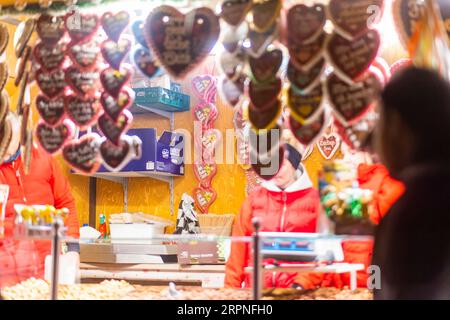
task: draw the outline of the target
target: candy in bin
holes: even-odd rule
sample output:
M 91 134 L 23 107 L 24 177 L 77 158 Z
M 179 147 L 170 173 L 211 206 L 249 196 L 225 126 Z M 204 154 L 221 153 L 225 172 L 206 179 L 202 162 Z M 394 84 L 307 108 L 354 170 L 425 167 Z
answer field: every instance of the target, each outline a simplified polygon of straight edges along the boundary
M 42 237 L 46 238 L 52 236 L 52 224 L 58 221 L 64 226 L 69 213 L 68 208 L 57 209 L 50 205 L 35 205 L 31 206 L 23 205 L 15 205 L 14 208 L 16 213 L 15 222 L 14 233 L 16 237 Z

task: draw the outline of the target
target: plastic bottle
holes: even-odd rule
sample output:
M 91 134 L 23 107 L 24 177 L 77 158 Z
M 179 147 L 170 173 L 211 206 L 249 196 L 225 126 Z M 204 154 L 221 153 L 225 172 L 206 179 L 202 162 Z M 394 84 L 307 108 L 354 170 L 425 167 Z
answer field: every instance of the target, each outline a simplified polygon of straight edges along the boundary
M 102 239 L 106 239 L 107 235 L 106 220 L 106 218 L 104 214 L 100 214 L 99 218 L 100 218 L 99 232 L 101 233 L 100 238 Z

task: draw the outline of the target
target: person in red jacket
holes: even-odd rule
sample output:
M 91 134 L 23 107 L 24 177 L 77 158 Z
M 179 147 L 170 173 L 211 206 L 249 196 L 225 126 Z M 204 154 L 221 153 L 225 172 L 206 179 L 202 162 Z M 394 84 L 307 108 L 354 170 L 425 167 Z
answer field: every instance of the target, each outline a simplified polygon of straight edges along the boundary
M 61 171 L 55 159 L 36 146 L 33 147 L 29 174 L 24 174 L 24 167 L 17 139 L 13 139 L 9 151 L 4 159 L 0 159 L 0 184 L 5 184 L 9 186 L 9 194 L 6 209 L 4 227 L 5 231 L 4 237 L 0 239 L 0 286 L 10 285 L 30 277 L 42 277 L 44 273 L 44 264 L 45 258 L 51 251 L 50 241 L 44 240 L 13 240 L 14 204 L 40 205 L 52 205 L 56 208 L 68 208 L 70 212 L 67 221 L 67 236 L 79 238 L 79 224 L 74 199 L 67 179 Z M 77 244 L 68 244 L 69 250 L 75 253 L 80 250 Z M 18 135 L 19 130 L 15 130 L 14 135 Z
M 235 221 L 232 236 L 250 236 L 253 232 L 251 220 L 254 216 L 260 218 L 262 232 L 301 232 L 312 233 L 316 232 L 318 216 L 320 211 L 319 192 L 314 188 L 305 168 L 301 164 L 301 154 L 292 146 L 286 143 L 286 153 L 279 172 L 272 180 L 265 182 L 251 193 L 244 202 L 240 212 Z M 251 263 L 250 250 L 247 243 L 239 242 L 232 242 L 230 256 L 226 265 L 225 287 L 250 287 L 251 275 L 243 271 Z M 272 273 L 266 272 L 264 276 L 265 287 L 278 287 L 285 288 L 301 286 L 304 290 L 315 286 L 318 281 L 313 278 L 321 275 L 309 274 L 286 273 L 280 272 Z

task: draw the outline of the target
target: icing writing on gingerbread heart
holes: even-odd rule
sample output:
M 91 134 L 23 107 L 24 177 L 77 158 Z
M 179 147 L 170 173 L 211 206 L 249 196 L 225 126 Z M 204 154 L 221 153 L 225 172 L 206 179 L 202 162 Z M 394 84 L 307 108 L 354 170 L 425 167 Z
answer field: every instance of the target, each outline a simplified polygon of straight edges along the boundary
M 118 117 L 116 120 L 111 119 L 108 115 L 104 114 L 98 118 L 98 126 L 101 131 L 105 137 L 118 146 L 121 137 L 123 133 L 127 130 L 130 125 L 132 121 L 132 114 L 128 110 L 124 110 Z
M 67 68 L 65 72 L 65 80 L 76 93 L 82 96 L 92 94 L 97 90 L 98 82 L 99 78 L 99 74 L 98 70 L 82 71 L 75 67 L 71 66 L 72 67 Z
M 325 134 L 320 137 L 316 143 L 319 150 L 319 151 L 324 158 L 328 160 L 332 159 L 338 150 L 340 145 L 340 140 L 337 134 L 332 133 L 330 134 Z
M 116 42 L 114 40 L 108 39 L 103 42 L 101 48 L 102 55 L 105 61 L 113 68 L 117 70 L 119 69 L 122 62 L 125 58 L 131 47 L 131 40 L 126 38 L 122 38 Z
M 215 190 L 211 188 L 198 187 L 194 189 L 194 197 L 195 203 L 199 210 L 203 213 L 208 213 L 209 208 L 211 205 L 215 200 L 217 196 L 217 194 Z
M 74 12 L 66 15 L 65 22 L 65 27 L 69 35 L 73 42 L 83 42 L 88 40 L 92 38 L 97 31 L 99 25 L 99 18 L 94 14 L 81 14 L 78 12 Z
M 119 40 L 120 36 L 124 30 L 128 26 L 130 19 L 130 14 L 126 11 L 120 11 L 119 13 L 113 14 L 109 12 L 104 13 L 101 19 L 101 24 L 105 32 L 109 38 L 117 42 Z
M 74 140 L 66 144 L 62 150 L 62 154 L 65 160 L 75 169 L 84 173 L 93 173 L 97 171 L 101 164 L 99 150 L 100 138 L 96 133 L 91 133 L 85 135 L 78 140 Z
M 48 98 L 53 98 L 63 93 L 66 87 L 66 83 L 64 70 L 58 69 L 54 71 L 49 73 L 45 72 L 40 68 L 36 73 L 36 81 L 42 93 L 44 93 Z
M 107 92 L 114 97 L 117 97 L 125 84 L 129 81 L 132 75 L 131 69 L 127 66 L 122 66 L 119 71 L 112 68 L 108 68 L 103 70 L 100 75 L 100 80 L 106 92 Z
M 101 108 L 97 97 L 87 97 L 85 98 L 74 95 L 68 95 L 65 100 L 65 108 L 68 115 L 73 122 L 81 128 L 89 127 L 91 125 L 97 120 Z
M 60 97 L 53 99 L 49 99 L 42 95 L 38 95 L 36 99 L 36 107 L 39 113 L 41 118 L 45 121 L 46 124 L 53 126 L 59 123 L 63 119 L 65 111 L 64 106 L 64 97 Z
M 73 43 L 69 44 L 68 54 L 72 61 L 77 66 L 81 69 L 85 70 L 94 68 L 96 64 L 98 56 L 100 52 L 100 48 L 97 41 L 91 40 L 91 41 L 80 43 Z
M 42 122 L 37 125 L 36 130 L 36 134 L 38 141 L 44 150 L 45 150 L 49 153 L 55 153 L 60 150 L 67 141 L 72 137 L 73 131 L 73 124 L 69 120 L 65 120 L 63 123 L 55 127 L 51 127 Z
M 123 110 L 128 108 L 132 104 L 134 97 L 134 91 L 130 89 L 125 89 L 120 92 L 118 97 L 115 98 L 106 92 L 101 93 L 100 102 L 106 114 L 108 114 L 113 120 L 117 120 L 118 116 L 122 113 Z
M 44 13 L 40 15 L 40 16 L 36 22 L 36 30 L 42 42 L 48 45 L 54 45 L 59 42 L 60 39 L 64 36 L 65 32 L 64 21 L 63 17 L 57 16 L 52 16 L 48 14 Z
M 48 71 L 52 71 L 59 68 L 63 63 L 65 59 L 66 44 L 61 42 L 55 45 L 48 45 L 43 42 L 39 42 L 34 49 L 34 56 L 37 62 L 41 65 L 42 69 Z

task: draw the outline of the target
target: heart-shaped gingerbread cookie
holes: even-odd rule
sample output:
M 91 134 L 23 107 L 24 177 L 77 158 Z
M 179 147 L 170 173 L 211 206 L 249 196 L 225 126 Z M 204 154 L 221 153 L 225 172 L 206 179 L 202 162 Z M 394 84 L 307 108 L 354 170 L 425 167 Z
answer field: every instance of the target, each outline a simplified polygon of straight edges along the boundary
M 64 20 L 63 16 L 56 16 L 50 15 L 46 13 L 42 13 L 39 17 L 36 22 L 36 30 L 42 42 L 48 46 L 54 46 L 62 39 L 66 32 L 64 24 Z
M 318 149 L 322 156 L 327 160 L 329 160 L 333 158 L 336 153 L 339 149 L 340 145 L 340 140 L 338 135 L 334 133 L 329 133 L 331 134 L 324 134 L 320 137 L 316 143 Z
M 126 11 L 121 11 L 115 14 L 108 12 L 104 13 L 101 19 L 101 24 L 107 36 L 117 43 L 122 33 L 128 25 L 130 21 L 130 14 Z
M 251 80 L 248 87 L 248 95 L 251 102 L 251 106 L 260 111 L 264 110 L 273 105 L 274 101 L 278 100 L 278 98 L 282 88 L 282 83 L 281 79 L 277 78 L 275 80 L 267 83 L 257 83 Z
M 123 110 L 123 112 L 118 116 L 116 121 L 112 119 L 106 114 L 104 114 L 98 118 L 98 126 L 103 135 L 114 144 L 118 145 L 123 133 L 127 131 L 127 130 L 131 124 L 133 118 L 131 113 L 127 110 Z
M 257 175 L 264 180 L 270 180 L 276 176 L 280 170 L 282 166 L 284 161 L 285 149 L 284 145 L 280 145 L 278 148 L 274 148 L 271 152 L 263 155 L 260 153 L 256 159 L 251 159 L 252 168 Z
M 142 46 L 147 49 L 149 49 L 149 47 L 145 39 L 144 34 L 144 21 L 140 20 L 137 20 L 132 24 L 131 29 L 137 43 L 138 43 Z
M 321 76 L 325 70 L 326 65 L 325 63 L 325 59 L 321 59 L 314 65 L 309 69 L 306 70 L 298 68 L 291 62 L 288 64 L 287 75 L 288 79 L 295 88 L 297 90 L 305 94 L 309 93 L 312 89 L 316 87 L 320 81 Z
M 238 80 L 234 81 L 230 80 L 226 76 L 222 76 L 219 81 L 219 93 L 221 97 L 229 106 L 234 107 L 240 102 L 244 95 L 245 83 L 247 78 L 243 75 L 240 76 Z
M 103 160 L 103 163 L 106 168 L 111 171 L 119 171 L 123 168 L 133 159 L 137 159 L 141 157 L 142 149 L 142 142 L 140 138 L 136 136 L 131 136 L 123 135 L 118 145 L 116 145 L 109 141 L 108 139 L 104 138 L 100 146 L 100 154 Z
M 212 10 L 205 7 L 197 8 L 193 10 L 185 15 L 181 13 L 173 7 L 164 5 L 153 10 L 147 18 L 144 28 L 144 35 L 148 44 L 152 49 L 160 63 L 164 66 L 165 70 L 175 78 L 182 78 L 202 61 L 209 53 L 213 48 L 220 34 L 220 28 L 218 18 Z
M 270 44 L 274 41 L 278 34 L 278 24 L 272 24 L 274 25 L 265 32 L 261 33 L 251 29 L 248 34 L 248 38 L 250 45 L 246 49 L 247 54 L 255 58 L 257 58 L 264 54 Z
M 45 94 L 49 98 L 55 98 L 63 93 L 67 85 L 65 79 L 65 74 L 64 70 L 60 69 L 56 69 L 56 70 L 48 73 L 40 69 L 36 71 L 36 81 L 41 92 Z
M 281 114 L 282 110 L 281 103 L 279 100 L 276 100 L 269 105 L 265 110 L 260 110 L 255 108 L 250 105 L 247 109 L 247 114 L 246 118 L 250 121 L 253 129 L 257 131 L 267 129 L 271 129 L 276 126 Z
M 263 0 L 261 1 L 255 1 L 251 9 L 252 21 L 251 19 L 252 29 L 260 33 L 266 32 L 277 20 L 279 17 L 282 5 L 282 0 Z
M 82 14 L 76 11 L 67 14 L 65 18 L 65 27 L 73 43 L 85 42 L 91 39 L 96 33 L 100 25 L 100 22 L 98 16 L 94 14 Z
M 207 188 L 203 187 L 199 187 L 195 188 L 193 192 L 194 194 L 194 200 L 197 208 L 204 214 L 208 213 L 208 211 L 210 207 L 215 200 L 217 196 L 217 192 L 213 189 L 211 187 Z
M 290 116 L 288 122 L 288 126 L 294 136 L 298 141 L 304 145 L 309 145 L 314 142 L 315 139 L 319 137 L 325 126 L 326 117 L 325 112 L 322 112 L 318 118 L 312 122 L 308 124 L 302 124 L 296 121 L 294 117 Z
M 145 76 L 145 77 L 150 78 L 156 77 L 162 74 L 162 69 L 159 64 L 154 58 L 149 50 L 144 47 L 138 46 L 131 52 L 131 58 L 133 63 L 139 72 Z
M 221 7 L 221 12 L 220 17 L 227 23 L 233 26 L 237 26 L 241 24 L 252 7 L 252 0 L 223 0 Z
M 117 98 L 115 98 L 106 92 L 101 93 L 100 102 L 102 106 L 104 111 L 108 116 L 114 120 L 117 120 L 119 116 L 123 110 L 128 108 L 132 104 L 134 99 L 134 95 L 135 95 L 133 90 L 129 88 L 125 88 L 121 90 Z
M 309 94 L 303 94 L 297 91 L 294 87 L 290 87 L 287 94 L 287 103 L 289 107 L 291 112 L 291 116 L 295 118 L 297 122 L 302 123 L 309 123 L 315 120 L 316 116 L 321 113 L 323 106 L 323 94 L 322 85 L 318 84 Z
M 217 118 L 218 114 L 218 110 L 216 106 L 214 104 L 210 103 L 200 103 L 193 109 L 194 116 L 196 120 L 197 121 L 201 122 L 203 128 L 208 128 Z
M 65 97 L 65 110 L 67 114 L 70 118 L 80 129 L 84 129 L 89 127 L 94 124 L 98 117 L 101 109 L 100 103 L 98 98 L 93 96 L 81 97 L 72 94 Z
M 128 82 L 131 78 L 132 74 L 132 69 L 126 65 L 122 65 L 118 71 L 113 68 L 107 68 L 102 71 L 100 75 L 100 80 L 106 92 L 113 96 L 117 98 L 119 94 L 122 89 Z
M 65 60 L 66 54 L 65 56 L 66 50 L 66 44 L 62 42 L 54 45 L 50 45 L 43 43 L 45 42 L 41 42 L 35 46 L 33 53 L 37 63 L 41 66 L 43 70 L 48 71 L 52 71 L 61 67 Z
M 95 68 L 97 63 L 98 57 L 100 52 L 100 48 L 98 42 L 94 39 L 89 41 L 78 43 L 70 43 L 68 46 L 68 55 L 77 68 L 81 70 L 90 70 Z
M 336 34 L 333 35 L 327 45 L 327 52 L 330 61 L 339 75 L 350 83 L 366 72 L 376 57 L 380 46 L 380 37 L 377 31 L 373 30 L 369 30 L 367 33 L 350 41 Z
M 306 43 L 300 42 L 291 42 L 288 47 L 290 55 L 290 62 L 294 65 L 299 69 L 309 69 L 319 61 L 322 57 L 328 37 L 326 33 L 322 32 L 319 36 L 310 42 Z
M 65 70 L 65 78 L 66 82 L 78 95 L 83 96 L 88 95 L 92 95 L 96 92 L 98 88 L 99 74 L 98 70 L 95 69 L 87 71 L 83 71 L 73 66 L 71 66 Z
M 217 171 L 217 166 L 215 163 L 207 164 L 202 162 L 198 162 L 194 164 L 194 173 L 201 186 L 208 187 L 210 187 L 212 178 L 216 175 Z
M 267 51 L 262 55 L 259 58 L 249 57 L 249 64 L 252 77 L 255 81 L 261 83 L 261 82 L 265 83 L 275 79 L 278 71 L 282 63 L 283 59 L 283 55 L 282 51 L 278 49 Z
M 201 75 L 193 78 L 191 82 L 192 82 L 192 88 L 197 97 L 205 102 L 209 102 L 214 103 L 217 90 L 216 81 L 217 83 L 216 77 L 209 75 Z
M 341 122 L 346 125 L 356 122 L 368 111 L 369 111 L 377 100 L 382 88 L 379 78 L 371 72 L 368 72 L 361 80 L 352 85 L 349 84 L 345 81 L 340 79 L 337 75 L 333 74 L 328 77 L 326 86 L 329 99 L 334 110 L 335 116 Z
M 90 133 L 83 136 L 79 139 L 68 142 L 63 148 L 62 153 L 64 159 L 77 171 L 87 174 L 91 174 L 97 171 L 101 164 L 100 151 L 99 153 L 101 139 L 99 135 L 95 133 Z
M 61 96 L 54 99 L 50 99 L 42 95 L 38 95 L 36 99 L 36 108 L 38 111 L 41 118 L 46 124 L 50 126 L 54 126 L 60 123 L 60 122 L 64 117 L 65 113 L 64 104 L 64 97 Z
M 122 62 L 125 58 L 131 48 L 131 40 L 127 38 L 123 37 L 116 42 L 115 40 L 108 39 L 103 42 L 101 46 L 101 52 L 104 59 L 111 67 L 117 70 L 119 69 Z
M 53 154 L 60 150 L 67 142 L 69 140 L 73 137 L 74 127 L 73 123 L 69 120 L 64 120 L 64 122 L 57 126 L 53 127 L 49 126 L 43 122 L 39 123 L 36 128 L 36 133 L 37 139 L 40 144 L 44 150 L 51 154 Z
M 303 4 L 293 5 L 288 11 L 287 16 L 287 39 L 288 47 L 292 44 L 301 44 L 316 39 L 323 31 L 326 20 L 325 6 L 321 4 L 316 4 L 309 7 Z

